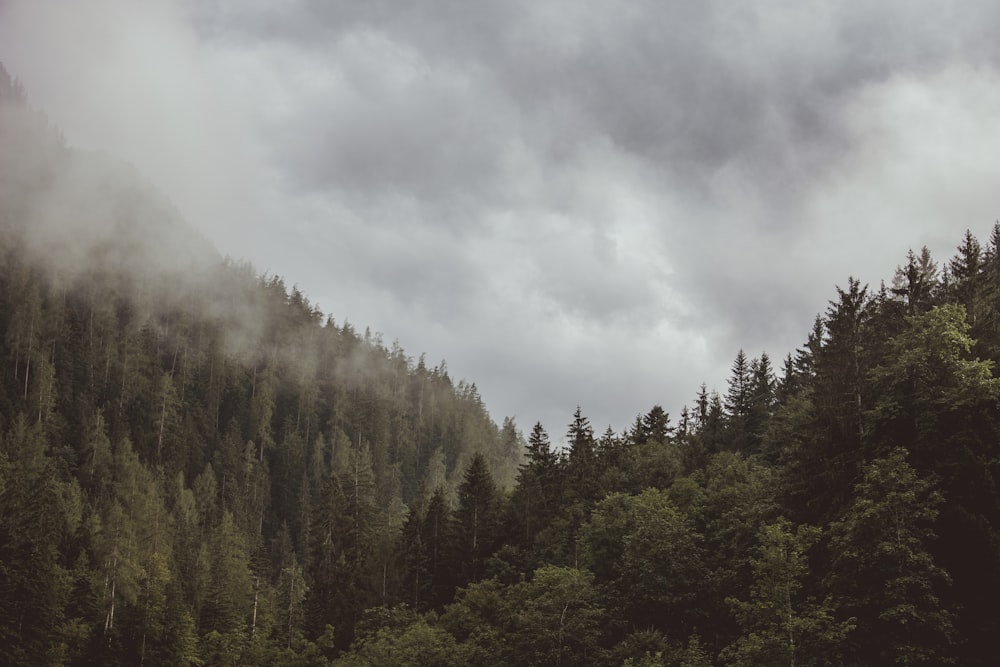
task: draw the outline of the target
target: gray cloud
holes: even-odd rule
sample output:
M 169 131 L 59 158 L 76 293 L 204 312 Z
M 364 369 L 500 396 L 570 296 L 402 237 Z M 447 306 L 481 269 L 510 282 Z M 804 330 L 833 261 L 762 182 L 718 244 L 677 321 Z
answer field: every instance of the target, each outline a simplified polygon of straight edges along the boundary
M 122 0 L 90 0 L 76 10 L 12 0 L 0 5 L 0 56 L 66 131 L 70 142 L 122 152 L 166 192 L 221 248 L 285 276 L 338 318 L 383 331 L 408 349 L 448 360 L 453 373 L 476 381 L 494 414 L 516 413 L 525 427 L 539 417 L 558 434 L 578 402 L 598 425 L 622 427 L 657 401 L 675 413 L 704 380 L 720 387 L 738 347 L 779 357 L 803 341 L 813 316 L 850 273 L 873 283 L 888 276 L 910 246 L 926 245 L 945 260 L 967 226 L 983 235 L 997 216 L 992 194 L 999 175 L 989 159 L 1000 143 L 996 114 L 999 8 L 992 3 L 842 2 L 450 2 L 404 6 L 391 2 L 260 1 L 156 2 L 141 10 Z M 84 18 L 92 30 L 77 34 L 66 14 Z

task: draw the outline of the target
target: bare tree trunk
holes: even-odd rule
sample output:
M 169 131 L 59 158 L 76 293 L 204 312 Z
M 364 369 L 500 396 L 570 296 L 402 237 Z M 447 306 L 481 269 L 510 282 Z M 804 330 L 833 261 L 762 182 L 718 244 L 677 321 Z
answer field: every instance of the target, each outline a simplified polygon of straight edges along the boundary
M 167 396 L 169 385 L 165 385 L 163 393 L 160 421 L 156 455 L 157 463 L 162 463 L 162 449 L 165 426 L 165 420 Z
M 255 586 L 254 601 L 252 619 L 251 636 L 255 636 L 259 593 L 259 577 L 255 577 Z
M 104 632 L 108 639 L 109 646 L 111 642 L 110 634 L 113 629 L 114 618 L 116 599 L 116 582 L 117 554 L 112 558 L 112 565 L 110 579 L 110 604 L 105 619 Z
M 29 327 L 28 346 L 26 361 L 25 379 L 24 386 L 24 400 L 27 401 L 28 395 L 28 388 L 30 372 L 31 352 L 32 352 L 33 336 L 34 314 L 32 316 Z

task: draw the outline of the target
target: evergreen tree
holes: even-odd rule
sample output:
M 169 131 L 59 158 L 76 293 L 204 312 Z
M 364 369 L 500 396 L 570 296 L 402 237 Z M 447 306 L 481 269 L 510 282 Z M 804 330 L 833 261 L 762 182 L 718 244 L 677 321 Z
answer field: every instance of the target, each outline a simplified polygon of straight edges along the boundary
M 644 442 L 654 441 L 662 445 L 669 442 L 673 429 L 670 425 L 670 419 L 668 413 L 659 405 L 654 405 L 646 415 L 642 419 L 642 426 Z
M 421 544 L 425 551 L 424 558 L 429 579 L 428 584 L 429 605 L 436 609 L 442 608 L 446 602 L 450 601 L 454 592 L 456 577 L 449 551 L 450 546 L 453 542 L 450 515 L 443 490 L 439 486 L 431 497 L 422 523 Z
M 924 245 L 919 258 L 910 250 L 907 254 L 907 263 L 905 267 L 897 268 L 893 281 L 892 294 L 902 301 L 905 307 L 905 313 L 910 316 L 923 313 L 932 306 L 937 286 L 938 271 L 936 263 L 931 259 L 930 251 Z
M 58 662 L 66 647 L 61 644 L 63 609 L 68 591 L 66 573 L 60 562 L 60 550 L 66 530 L 65 503 L 62 484 L 58 481 L 55 462 L 45 453 L 46 443 L 41 425 L 28 426 L 29 419 L 22 412 L 3 437 L 0 453 L 0 596 L 4 601 L 0 606 L 0 655 L 7 664 L 49 664 Z
M 752 379 L 752 365 L 741 348 L 733 363 L 724 405 L 727 418 L 728 443 L 731 448 L 737 451 L 745 451 L 749 445 L 748 423 L 751 405 Z
M 593 429 L 589 421 L 582 413 L 582 409 L 578 405 L 567 432 L 566 440 L 568 448 L 567 467 L 574 482 L 585 482 L 594 471 L 596 461 L 596 444 Z M 588 497 L 588 491 L 593 491 L 592 484 L 587 484 L 587 489 L 577 489 L 581 496 Z
M 748 410 L 746 418 L 748 452 L 756 452 L 760 448 L 767 425 L 775 406 L 775 380 L 769 357 L 766 353 L 762 353 L 760 357 L 751 362 L 751 373 Z
M 466 469 L 462 482 L 458 488 L 458 501 L 453 520 L 453 560 L 459 585 L 478 582 L 485 575 L 485 563 L 498 546 L 500 519 L 502 510 L 498 491 L 483 456 L 476 454 Z
M 526 458 L 519 468 L 516 484 L 510 500 L 511 519 L 510 524 L 510 536 L 514 544 L 518 544 L 523 551 L 529 552 L 534 548 L 536 536 L 548 524 L 557 508 L 559 484 L 559 455 L 553 450 L 548 436 L 540 421 L 534 426 L 527 442 Z
M 970 324 L 976 326 L 984 306 L 986 285 L 984 278 L 984 269 L 981 245 L 968 229 L 958 249 L 958 254 L 949 262 L 950 275 L 952 279 L 951 288 L 956 300 L 965 307 L 967 317 Z

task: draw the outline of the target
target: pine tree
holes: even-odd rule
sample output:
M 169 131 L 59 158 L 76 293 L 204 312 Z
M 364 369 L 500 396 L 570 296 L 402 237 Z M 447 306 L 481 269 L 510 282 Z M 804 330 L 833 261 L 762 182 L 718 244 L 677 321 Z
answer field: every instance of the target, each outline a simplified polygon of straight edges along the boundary
M 526 460 L 519 468 L 516 485 L 510 499 L 512 541 L 521 547 L 522 551 L 529 552 L 534 548 L 536 535 L 549 523 L 558 505 L 559 475 L 559 457 L 552 447 L 548 435 L 541 423 L 537 422 L 534 426 L 527 442 Z
M 572 499 L 586 506 L 596 501 L 599 490 L 596 477 L 596 467 L 597 463 L 596 446 L 593 429 L 588 419 L 582 414 L 582 410 L 578 405 L 567 431 L 566 440 L 568 448 L 566 467 L 568 486 L 566 490 Z
M 907 254 L 907 263 L 905 267 L 897 268 L 893 281 L 892 294 L 903 302 L 906 314 L 911 316 L 926 312 L 933 304 L 934 295 L 937 288 L 938 269 L 936 264 L 931 258 L 930 252 L 926 245 L 922 247 L 920 258 L 916 257 L 911 249 Z
M 958 254 L 949 263 L 950 275 L 953 280 L 951 288 L 957 301 L 965 306 L 968 321 L 974 328 L 977 324 L 979 317 L 984 306 L 986 285 L 984 278 L 984 269 L 981 245 L 968 229 L 961 244 L 958 248 Z
M 428 603 L 431 608 L 440 609 L 451 600 L 455 589 L 456 574 L 450 552 L 450 548 L 453 543 L 451 518 L 443 488 L 438 487 L 430 498 L 421 526 L 421 544 L 424 550 L 424 559 L 429 577 L 428 586 Z
M 458 505 L 455 510 L 453 521 L 453 560 L 458 576 L 458 586 L 478 582 L 485 575 L 485 562 L 499 545 L 498 541 L 501 510 L 499 494 L 482 454 L 475 454 L 465 471 L 462 482 L 458 488 Z
M 65 647 L 60 646 L 60 627 L 63 622 L 68 583 L 65 570 L 60 563 L 60 549 L 66 528 L 65 503 L 55 461 L 44 452 L 47 445 L 40 425 L 28 426 L 29 420 L 21 413 L 0 441 L 0 585 L 0 654 L 6 664 L 49 664 L 56 661 Z
M 746 418 L 746 434 L 748 451 L 752 453 L 760 449 L 766 427 L 775 407 L 775 380 L 769 357 L 766 353 L 762 353 L 760 357 L 751 362 L 751 370 L 748 411 Z
M 741 348 L 732 365 L 725 402 L 726 413 L 730 420 L 737 421 L 745 419 L 749 411 L 752 376 L 752 371 L 750 362 Z

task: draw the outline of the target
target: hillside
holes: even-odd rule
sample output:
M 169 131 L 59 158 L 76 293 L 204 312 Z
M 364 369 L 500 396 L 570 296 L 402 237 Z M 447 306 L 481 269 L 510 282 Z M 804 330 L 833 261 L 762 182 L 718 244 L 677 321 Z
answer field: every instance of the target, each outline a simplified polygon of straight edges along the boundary
M 485 454 L 495 477 L 511 484 L 522 446 L 512 421 L 500 429 L 492 422 L 473 384 L 452 381 L 443 362 L 435 368 L 407 356 L 402 348 L 320 313 L 298 289 L 287 289 L 280 277 L 258 275 L 251 266 L 223 259 L 136 170 L 105 155 L 72 150 L 5 72 L 0 71 L 0 358 L 0 430 L 3 434 L 0 539 L 4 599 L 24 602 L 6 607 L 0 628 L 7 663 L 38 664 L 52 647 L 67 643 L 93 660 L 102 637 L 112 639 L 107 650 L 132 655 L 137 638 L 116 633 L 149 612 L 139 598 L 157 562 L 171 597 L 203 633 L 201 594 L 208 565 L 199 555 L 225 524 L 240 545 L 239 555 L 228 548 L 218 558 L 241 558 L 246 577 L 273 580 L 290 559 L 308 560 L 310 515 L 330 479 L 364 489 L 365 520 L 377 534 L 359 555 L 359 574 L 384 567 L 392 538 L 424 485 L 453 490 L 474 453 Z M 83 585 L 89 615 L 74 616 L 56 603 Z M 177 544 L 180 504 L 197 514 L 183 549 Z
M 301 290 L 219 256 L 140 175 L 109 157 L 70 149 L 5 72 L 0 71 L 0 600 L 0 663 L 16 665 L 672 665 L 991 665 L 1000 617 L 1000 379 L 1000 222 L 985 244 L 967 232 L 951 261 L 939 263 L 926 251 L 911 253 L 878 289 L 848 278 L 817 317 L 807 340 L 780 363 L 738 351 L 724 396 L 701 388 L 675 421 L 661 406 L 636 406 L 640 417 L 624 432 L 596 433 L 581 409 L 569 416 L 564 449 L 554 447 L 544 424 L 535 424 L 525 442 L 513 420 L 493 424 L 474 384 L 452 381 L 443 362 L 435 367 L 317 310 Z

